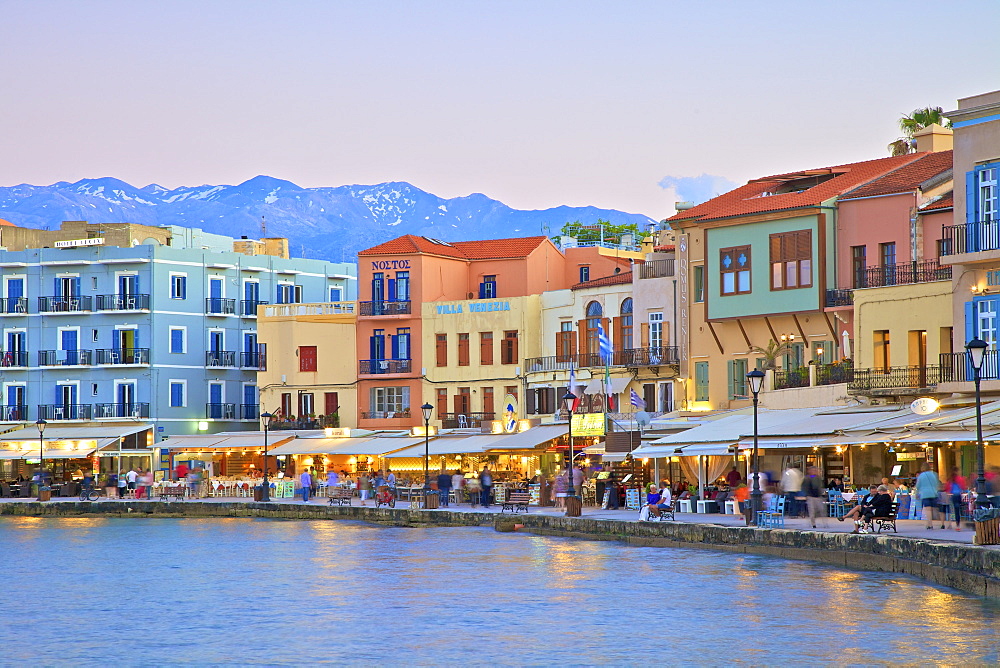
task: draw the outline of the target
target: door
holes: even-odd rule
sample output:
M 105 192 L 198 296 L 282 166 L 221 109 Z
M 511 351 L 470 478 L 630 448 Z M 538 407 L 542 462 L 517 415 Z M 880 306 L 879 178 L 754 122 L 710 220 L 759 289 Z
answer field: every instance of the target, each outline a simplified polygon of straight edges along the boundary
M 2 366 L 19 366 L 26 365 L 26 332 L 7 332 L 6 341 L 6 349 L 2 358 Z
M 243 350 L 244 356 L 243 365 L 251 367 L 260 367 L 259 360 L 258 342 L 257 333 L 245 332 L 243 338 Z
M 16 421 L 25 420 L 27 416 L 24 409 L 26 400 L 25 391 L 25 387 L 21 385 L 7 386 L 6 399 L 6 406 L 3 417 L 7 421 Z
M 133 329 L 122 329 L 117 331 L 114 339 L 115 349 L 113 356 L 114 363 L 127 364 L 132 364 L 141 363 L 141 356 L 136 349 L 137 343 L 137 330 Z
M 221 419 L 223 416 L 223 385 L 219 383 L 211 383 L 209 386 L 209 417 L 213 419 Z
M 120 275 L 118 278 L 118 295 L 124 298 L 133 297 L 138 293 L 138 275 Z
M 975 301 L 976 315 L 976 325 L 978 337 L 986 342 L 988 346 L 981 372 L 981 378 L 997 378 L 998 367 L 997 360 L 997 300 L 991 299 L 984 299 Z
M 255 419 L 257 415 L 257 410 L 258 398 L 256 385 L 243 385 L 243 405 L 242 415 L 243 419 Z
M 134 383 L 118 383 L 116 389 L 117 408 L 116 413 L 113 417 L 131 417 L 137 409 L 136 402 L 136 388 Z
M 339 412 L 339 393 L 335 392 L 326 392 L 324 395 L 324 414 L 329 418 Z
M 26 311 L 26 306 L 22 301 L 24 294 L 24 279 L 20 278 L 7 279 L 6 292 L 7 301 L 6 306 L 6 312 L 11 313 L 22 313 Z
M 209 313 L 223 313 L 222 297 L 223 299 L 224 280 L 222 277 L 210 277 L 209 282 Z
M 79 342 L 78 340 L 79 334 L 78 330 L 61 330 L 60 335 L 60 348 L 64 353 L 65 359 L 64 364 L 69 365 L 76 365 L 80 363 L 79 356 Z
M 77 387 L 74 383 L 73 385 L 59 385 L 56 389 L 56 404 L 53 416 L 56 419 L 77 419 Z
M 209 331 L 209 345 L 210 357 L 212 365 L 217 366 L 225 365 L 224 356 L 224 331 Z
M 243 315 L 256 315 L 256 307 L 259 301 L 259 290 L 260 286 L 258 282 L 254 281 L 249 281 L 244 283 L 244 302 Z

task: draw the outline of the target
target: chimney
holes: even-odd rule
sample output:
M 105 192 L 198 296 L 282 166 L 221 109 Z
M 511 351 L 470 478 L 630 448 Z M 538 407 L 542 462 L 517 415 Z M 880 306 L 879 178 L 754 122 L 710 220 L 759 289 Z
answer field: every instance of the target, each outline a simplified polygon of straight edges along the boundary
M 953 150 L 953 131 L 949 128 L 945 128 L 937 124 L 932 124 L 913 135 L 915 143 L 915 148 L 917 152 L 936 152 Z

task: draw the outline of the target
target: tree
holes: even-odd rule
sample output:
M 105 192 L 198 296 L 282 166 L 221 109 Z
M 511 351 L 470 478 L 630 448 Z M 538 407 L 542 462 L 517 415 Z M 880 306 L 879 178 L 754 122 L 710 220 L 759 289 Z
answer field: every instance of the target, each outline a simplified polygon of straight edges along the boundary
M 892 156 L 904 155 L 913 152 L 912 139 L 915 134 L 933 124 L 937 124 L 947 128 L 951 127 L 951 121 L 943 115 L 943 109 L 939 107 L 927 107 L 913 110 L 909 115 L 904 115 L 899 121 L 899 127 L 904 136 L 889 144 L 887 148 Z
M 764 359 L 764 370 L 775 370 L 777 367 L 777 358 L 793 350 L 789 343 L 778 343 L 771 338 L 766 347 L 752 346 L 748 352 L 760 354 Z
M 592 225 L 582 224 L 579 220 L 565 223 L 560 230 L 560 236 L 568 236 L 576 238 L 579 243 L 598 242 L 602 240 L 613 243 L 619 243 L 622 235 L 630 234 L 637 239 L 639 235 L 638 225 L 634 223 L 614 224 L 607 220 L 598 219 L 597 223 Z

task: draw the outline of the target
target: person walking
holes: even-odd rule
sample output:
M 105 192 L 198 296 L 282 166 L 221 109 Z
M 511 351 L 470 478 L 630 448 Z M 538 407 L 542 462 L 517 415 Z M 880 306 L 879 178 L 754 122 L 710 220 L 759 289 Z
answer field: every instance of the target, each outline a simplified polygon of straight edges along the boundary
M 968 485 L 966 480 L 960 473 L 959 467 L 953 467 L 945 485 L 945 491 L 950 497 L 951 504 L 954 514 L 956 531 L 961 531 L 962 507 L 963 503 L 962 499 L 962 495 L 964 491 L 968 490 Z
M 371 480 L 367 473 L 360 473 L 358 477 L 357 484 L 361 501 L 360 506 L 366 506 L 366 501 L 369 497 L 371 490 Z
M 440 503 L 440 507 L 448 507 L 449 505 L 452 477 L 447 472 L 442 469 L 438 475 L 437 480 Z
M 480 474 L 481 496 L 481 504 L 483 508 L 488 508 L 490 504 L 492 488 L 493 484 L 491 472 L 489 470 L 488 466 L 484 466 Z
M 300 476 L 300 481 L 302 497 L 303 502 L 308 502 L 310 494 L 312 482 L 312 477 L 308 468 L 305 468 Z
M 127 488 L 130 492 L 136 490 L 136 485 L 138 478 L 138 474 L 135 468 L 131 468 L 128 472 L 125 477 L 127 482 Z
M 817 467 L 813 466 L 808 469 L 808 475 L 803 483 L 803 490 L 806 499 L 808 515 L 813 528 L 817 528 L 816 517 L 823 517 L 822 513 L 823 509 L 823 502 L 822 498 L 823 492 L 822 480 L 819 475 L 819 471 Z M 824 518 L 823 522 L 825 527 L 826 523 Z
M 798 467 L 789 465 L 783 473 L 781 481 L 781 489 L 786 498 L 786 505 L 788 508 L 788 513 L 790 517 L 796 517 L 800 515 L 800 510 L 798 504 L 798 498 L 800 495 L 802 487 L 803 476 Z
M 124 499 L 126 495 L 127 483 L 127 474 L 120 473 L 117 477 L 117 481 L 118 499 Z
M 939 478 L 932 468 L 931 463 L 925 463 L 923 472 L 918 475 L 915 485 L 915 491 L 921 507 L 923 519 L 926 523 L 926 530 L 934 529 L 933 525 L 941 485 Z M 942 523 L 942 529 L 946 527 Z
M 452 489 L 455 491 L 456 505 L 460 505 L 462 498 L 462 488 L 464 481 L 464 475 L 458 470 L 452 477 Z

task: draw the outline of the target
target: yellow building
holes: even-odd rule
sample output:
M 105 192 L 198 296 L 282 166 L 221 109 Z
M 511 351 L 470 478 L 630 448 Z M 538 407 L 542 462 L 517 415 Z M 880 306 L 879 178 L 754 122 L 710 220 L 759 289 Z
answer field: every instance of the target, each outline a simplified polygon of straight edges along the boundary
M 288 422 L 292 416 L 307 418 L 319 427 L 356 427 L 358 408 L 356 385 L 357 365 L 354 354 L 356 339 L 356 302 L 351 302 L 288 304 L 261 306 L 258 318 L 258 338 L 267 348 L 267 368 L 259 372 L 260 411 L 276 414 L 276 423 Z

